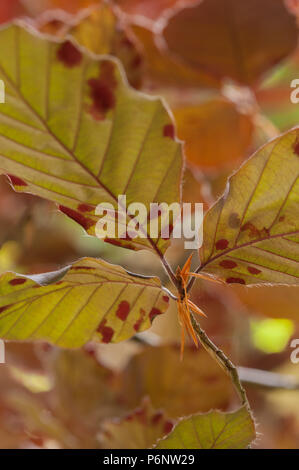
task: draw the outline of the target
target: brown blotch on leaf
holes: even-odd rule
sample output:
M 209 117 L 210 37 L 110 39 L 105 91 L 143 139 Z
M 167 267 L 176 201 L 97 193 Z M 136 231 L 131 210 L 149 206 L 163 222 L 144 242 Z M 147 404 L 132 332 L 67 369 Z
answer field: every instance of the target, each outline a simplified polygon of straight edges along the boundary
M 228 224 L 230 227 L 231 228 L 235 229 L 239 228 L 241 221 L 238 214 L 236 213 L 231 213 L 228 220 Z
M 114 330 L 110 327 L 106 326 L 107 321 L 105 318 L 100 324 L 97 330 L 97 332 L 101 334 L 102 336 L 102 342 L 105 343 L 110 343 L 114 334 Z
M 115 65 L 112 63 L 107 61 L 103 61 L 100 67 L 100 76 L 97 78 L 92 78 L 88 80 L 88 84 L 90 88 L 90 96 L 92 100 L 92 104 L 89 109 L 90 113 L 95 120 L 103 120 L 106 114 L 109 110 L 114 108 L 116 103 L 115 90 L 117 86 L 117 81 L 115 77 Z
M 116 314 L 116 316 L 122 320 L 123 321 L 125 321 L 127 318 L 130 311 L 130 305 L 128 301 L 124 300 L 119 304 Z
M 169 297 L 166 295 L 165 294 L 162 298 L 164 302 L 169 303 Z
M 11 284 L 13 286 L 25 284 L 24 283 L 28 280 L 24 278 L 16 278 L 11 280 L 10 279 L 9 284 Z
M 7 176 L 12 184 L 15 186 L 23 186 L 25 187 L 29 185 L 25 182 L 25 181 L 20 178 L 10 174 L 7 174 Z
M 86 231 L 94 225 L 95 225 L 95 222 L 91 219 L 84 216 L 80 213 L 74 210 L 64 206 L 60 205 L 59 208 L 61 211 L 73 220 L 80 224 Z
M 123 242 L 117 239 L 114 239 L 106 237 L 104 240 L 106 242 L 111 244 L 115 246 L 122 247 L 126 247 L 127 249 L 131 249 L 137 251 L 137 247 L 134 245 L 126 242 L 124 238 L 123 241 Z
M 140 311 L 140 316 L 139 318 L 134 325 L 134 328 L 136 332 L 138 332 L 144 319 L 146 313 L 144 309 L 141 308 Z
M 226 283 L 231 284 L 235 283 L 240 284 L 246 284 L 244 279 L 240 278 L 237 278 L 231 277 L 227 279 L 226 278 Z
M 298 138 L 295 143 L 294 148 L 294 150 L 295 154 L 299 156 L 299 138 Z
M 254 267 L 249 266 L 247 269 L 249 273 L 253 274 L 254 275 L 260 274 L 262 271 Z
M 175 129 L 173 124 L 168 124 L 164 126 L 163 131 L 163 135 L 164 137 L 168 137 L 174 140 L 175 136 Z
M 220 266 L 224 268 L 225 269 L 232 269 L 236 267 L 237 267 L 237 263 L 233 262 L 235 261 L 229 260 L 222 260 L 224 261 L 220 262 Z
M 93 272 L 96 268 L 91 267 L 87 266 L 72 266 L 72 268 L 70 269 L 75 270 L 86 270 L 90 271 L 91 269 Z
M 7 309 L 8 309 L 9 306 L 7 305 L 5 306 L 0 307 L 0 314 L 3 312 Z
M 77 66 L 81 63 L 82 58 L 82 54 L 78 48 L 70 41 L 68 41 L 70 40 L 66 41 L 61 45 L 57 51 L 57 56 L 58 60 L 62 62 L 65 66 L 71 68 Z
M 219 250 L 223 250 L 227 248 L 229 243 L 228 240 L 224 239 L 221 239 L 216 242 L 216 249 Z
M 279 216 L 279 222 L 284 222 L 285 220 L 285 216 L 281 216 L 280 218 Z

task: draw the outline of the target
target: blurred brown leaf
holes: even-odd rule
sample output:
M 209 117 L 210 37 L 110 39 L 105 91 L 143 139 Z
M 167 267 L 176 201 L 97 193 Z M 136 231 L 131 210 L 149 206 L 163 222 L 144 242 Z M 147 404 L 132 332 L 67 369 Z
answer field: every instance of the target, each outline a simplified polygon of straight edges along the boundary
M 295 49 L 297 43 L 298 35 L 295 18 L 286 8 L 283 0 L 252 0 L 248 1 L 232 0 L 202 0 L 195 7 L 182 9 L 170 17 L 163 32 L 163 36 L 169 49 L 178 59 L 198 70 L 207 72 L 218 78 L 228 77 L 242 84 L 253 85 L 266 72 L 283 59 Z

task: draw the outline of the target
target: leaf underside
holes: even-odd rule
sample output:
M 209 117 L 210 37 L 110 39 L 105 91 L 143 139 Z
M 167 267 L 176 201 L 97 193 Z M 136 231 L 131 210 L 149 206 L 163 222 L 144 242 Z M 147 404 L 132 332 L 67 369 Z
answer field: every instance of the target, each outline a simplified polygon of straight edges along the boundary
M 141 278 L 130 275 L 121 267 L 109 264 L 101 260 L 85 258 L 78 261 L 59 275 L 60 280 L 48 285 L 41 285 L 42 279 L 40 275 L 29 277 L 19 276 L 12 273 L 3 274 L 0 278 L 0 337 L 9 340 L 44 340 L 66 348 L 79 348 L 91 339 L 98 339 L 105 343 L 122 341 L 150 327 L 155 316 L 162 314 L 168 307 L 169 298 L 166 293 L 162 291 L 160 282 L 158 278 Z
M 174 429 L 170 435 L 158 442 L 156 449 L 243 449 L 248 447 L 255 438 L 254 422 L 245 406 L 234 412 L 230 413 L 222 413 L 218 411 L 213 411 L 204 415 L 194 415 L 188 418 L 182 419 Z
M 10 180 L 15 190 L 28 192 L 58 203 L 61 210 L 81 225 L 89 234 L 94 235 L 96 222 L 95 209 L 99 203 L 111 203 L 116 209 L 118 195 L 127 195 L 127 206 L 132 202 L 142 202 L 148 209 L 151 202 L 180 202 L 180 180 L 182 163 L 181 146 L 175 140 L 172 120 L 160 99 L 148 97 L 131 89 L 126 82 L 117 61 L 106 57 L 99 60 L 80 50 L 69 40 L 59 43 L 48 40 L 15 24 L 0 30 L 0 78 L 4 81 L 6 89 L 6 103 L 0 106 L 0 172 L 10 175 Z M 161 253 L 169 246 L 169 239 L 150 239 L 146 222 L 144 229 L 145 238 L 105 240 L 118 245 L 133 249 L 147 248 Z
M 227 190 L 222 198 L 212 207 L 205 217 L 204 226 L 204 244 L 200 251 L 201 265 L 203 271 L 219 276 L 228 283 L 238 283 L 247 285 L 264 283 L 299 284 L 299 128 L 295 128 L 265 145 L 230 178 Z

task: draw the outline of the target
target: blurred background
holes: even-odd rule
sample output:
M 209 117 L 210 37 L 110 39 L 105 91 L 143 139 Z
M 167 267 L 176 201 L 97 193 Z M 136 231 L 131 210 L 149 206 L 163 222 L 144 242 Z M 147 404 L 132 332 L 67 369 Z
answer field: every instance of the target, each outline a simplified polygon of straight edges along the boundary
M 242 50 L 231 50 L 228 38 L 230 31 L 222 12 L 224 0 L 183 1 L 175 0 L 120 0 L 112 2 L 84 0 L 0 0 L 0 24 L 20 17 L 40 31 L 62 38 L 69 34 L 94 53 L 115 55 L 122 62 L 131 86 L 147 93 L 163 96 L 176 120 L 177 134 L 184 142 L 186 165 L 183 188 L 183 202 L 203 202 L 206 211 L 224 191 L 228 176 L 263 143 L 299 123 L 299 105 L 291 102 L 291 82 L 299 77 L 299 53 L 298 46 L 299 1 L 263 0 L 231 1 Z M 181 337 L 174 303 L 166 314 L 156 319 L 150 332 L 144 333 L 141 340 L 133 340 L 116 345 L 89 344 L 81 351 L 63 351 L 47 344 L 6 342 L 6 364 L 0 365 L 0 448 L 99 448 L 152 446 L 151 437 L 143 428 L 152 428 L 157 411 L 162 409 L 164 430 L 169 429 L 178 417 L 214 409 L 231 410 L 238 402 L 229 380 L 203 350 L 195 351 L 191 344 L 187 348 L 183 362 L 179 361 L 178 343 Z M 254 446 L 258 448 L 299 448 L 299 365 L 291 362 L 292 340 L 299 337 L 299 287 L 265 287 L 221 286 L 197 280 L 192 291 L 192 299 L 209 317 L 201 323 L 205 330 L 242 370 L 242 374 L 256 421 L 259 436 Z M 159 262 L 150 252 L 130 252 L 86 235 L 77 224 L 58 211 L 55 205 L 30 195 L 18 194 L 12 190 L 5 176 L 0 176 L 0 272 L 39 273 L 58 269 L 83 256 L 94 256 L 123 266 L 133 272 L 159 275 L 165 286 L 168 282 Z M 190 253 L 183 250 L 183 242 L 175 240 L 166 255 L 172 266 L 183 265 Z M 238 29 L 246 13 L 245 3 L 255 3 L 251 29 Z M 146 413 L 146 422 L 134 424 L 134 410 L 139 407 Z M 252 372 L 247 368 L 279 374 L 269 378 L 268 374 Z M 141 445 L 136 439 L 136 432 L 145 437 Z M 128 415 L 135 427 L 128 428 Z M 198 265 L 198 256 L 194 254 L 194 266 Z M 266 20 L 269 27 L 262 31 Z

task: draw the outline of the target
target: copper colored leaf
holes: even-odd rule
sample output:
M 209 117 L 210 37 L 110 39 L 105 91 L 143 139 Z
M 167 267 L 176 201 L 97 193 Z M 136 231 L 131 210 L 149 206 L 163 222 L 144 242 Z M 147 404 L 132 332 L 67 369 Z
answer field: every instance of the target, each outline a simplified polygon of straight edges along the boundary
M 85 258 L 59 272 L 46 275 L 38 275 L 31 278 L 8 273 L 0 276 L 0 337 L 12 340 L 45 340 L 63 347 L 72 348 L 78 348 L 95 336 L 101 341 L 105 343 L 122 341 L 150 327 L 154 317 L 164 312 L 168 305 L 168 295 L 162 291 L 160 282 L 158 278 L 141 278 L 130 275 L 122 268 L 97 259 Z
M 175 11 L 166 24 L 163 34 L 167 47 L 178 59 L 198 70 L 208 72 L 218 78 L 228 77 L 243 84 L 252 85 L 266 72 L 283 59 L 295 49 L 298 37 L 296 23 L 294 16 L 288 12 L 283 0 L 202 0 L 196 6 Z
M 223 99 L 215 99 L 196 106 L 181 107 L 174 110 L 177 126 L 178 137 L 185 142 L 185 152 L 187 160 L 193 166 L 206 169 L 215 168 L 219 171 L 219 166 L 225 166 L 244 158 L 251 143 L 253 131 L 253 125 L 250 116 L 240 113 L 234 104 L 227 100 Z
M 210 210 L 205 217 L 204 226 L 204 244 L 200 250 L 201 270 L 221 277 L 229 284 L 236 283 L 250 285 L 264 283 L 287 284 L 298 284 L 299 278 L 299 128 L 295 128 L 271 141 L 261 148 L 231 177 L 225 194 Z
M 156 449 L 244 449 L 248 447 L 255 438 L 255 432 L 253 419 L 245 406 L 234 412 L 228 413 L 222 413 L 218 411 L 212 411 L 205 415 L 194 415 L 188 418 L 182 419 L 175 427 L 170 435 L 158 442 Z

